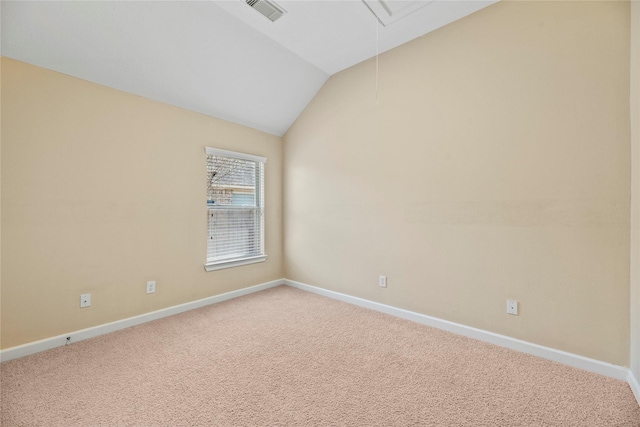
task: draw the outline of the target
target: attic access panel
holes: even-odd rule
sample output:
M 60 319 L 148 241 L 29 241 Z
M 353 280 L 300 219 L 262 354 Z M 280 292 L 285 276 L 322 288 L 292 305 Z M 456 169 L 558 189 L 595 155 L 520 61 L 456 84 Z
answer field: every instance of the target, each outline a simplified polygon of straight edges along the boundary
M 387 26 L 425 6 L 433 2 L 433 0 L 396 0 L 362 0 L 383 25 L 383 26 Z

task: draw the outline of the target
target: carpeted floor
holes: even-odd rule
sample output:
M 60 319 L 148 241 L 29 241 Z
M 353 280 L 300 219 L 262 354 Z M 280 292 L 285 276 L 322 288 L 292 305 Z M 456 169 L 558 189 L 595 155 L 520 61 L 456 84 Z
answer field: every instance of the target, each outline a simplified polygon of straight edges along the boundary
M 406 321 L 288 287 L 279 287 L 9 362 L 1 364 L 1 426 L 448 426 L 640 426 L 640 408 L 626 383 Z

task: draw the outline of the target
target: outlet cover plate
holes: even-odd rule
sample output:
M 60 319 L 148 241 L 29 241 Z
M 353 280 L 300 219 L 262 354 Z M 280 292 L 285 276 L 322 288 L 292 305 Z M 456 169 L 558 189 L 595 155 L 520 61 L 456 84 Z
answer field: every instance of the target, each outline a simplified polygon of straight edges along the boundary
M 382 276 L 379 276 L 379 286 L 385 288 L 387 287 L 387 278 L 388 277 L 380 275 Z
M 513 315 L 518 315 L 518 301 L 514 300 L 507 300 L 507 313 Z
M 151 293 L 155 293 L 156 287 L 156 282 L 154 281 L 148 281 L 146 287 L 146 292 L 147 294 Z
M 91 294 L 81 294 L 80 299 L 80 308 L 84 308 L 92 306 L 91 305 Z

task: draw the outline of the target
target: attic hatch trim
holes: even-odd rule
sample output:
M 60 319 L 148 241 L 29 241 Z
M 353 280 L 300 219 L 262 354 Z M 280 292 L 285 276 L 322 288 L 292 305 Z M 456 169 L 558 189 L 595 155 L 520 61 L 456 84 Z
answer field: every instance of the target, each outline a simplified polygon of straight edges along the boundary
M 418 0 L 395 2 L 392 0 L 362 0 L 369 9 L 383 26 L 387 26 L 411 14 L 417 10 L 433 2 L 433 0 Z

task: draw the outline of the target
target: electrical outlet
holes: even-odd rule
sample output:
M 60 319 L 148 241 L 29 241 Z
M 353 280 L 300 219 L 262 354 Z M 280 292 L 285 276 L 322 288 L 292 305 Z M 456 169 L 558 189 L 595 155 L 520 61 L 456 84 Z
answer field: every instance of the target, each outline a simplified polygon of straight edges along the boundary
M 155 293 L 156 289 L 156 282 L 154 281 L 148 281 L 146 285 L 146 292 L 147 294 L 151 293 Z
M 91 305 L 91 294 L 81 294 L 80 299 L 80 308 L 84 308 L 92 306 Z
M 513 315 L 518 315 L 518 301 L 514 300 L 507 300 L 507 313 Z
M 386 288 L 387 286 L 387 277 L 385 276 L 379 276 L 379 286 L 382 287 Z

